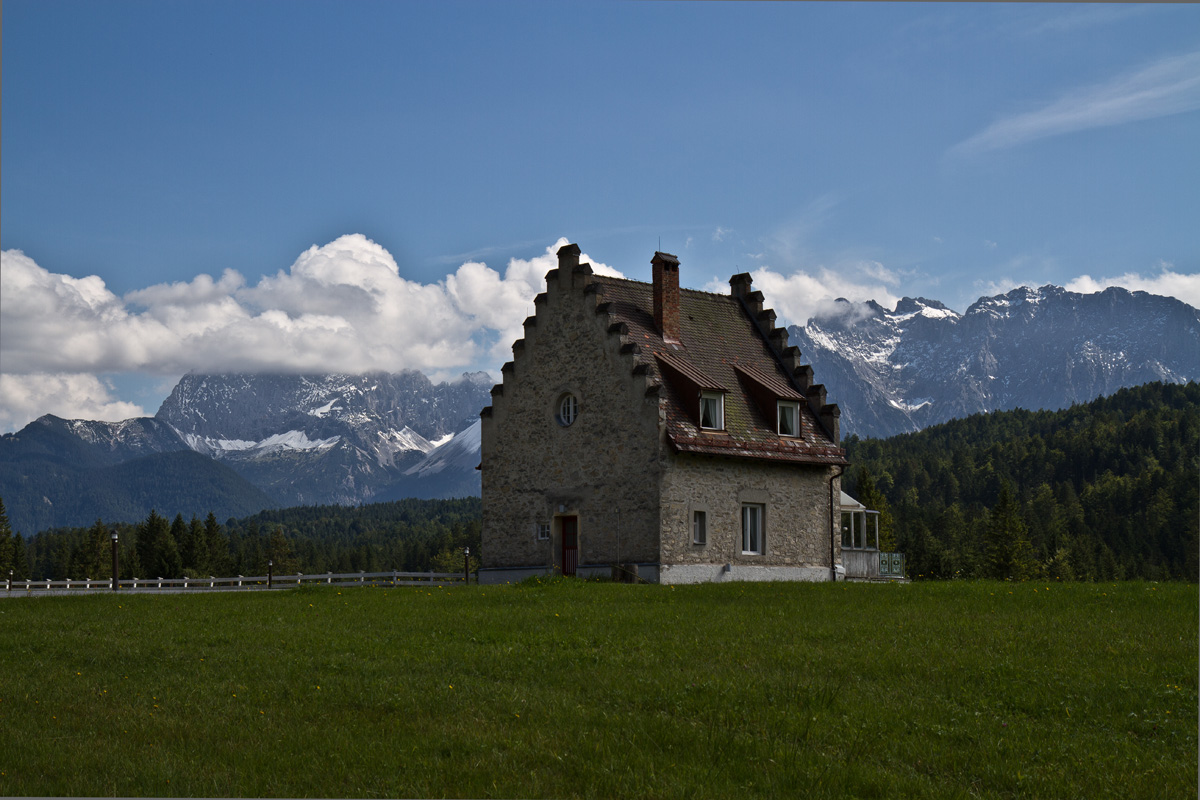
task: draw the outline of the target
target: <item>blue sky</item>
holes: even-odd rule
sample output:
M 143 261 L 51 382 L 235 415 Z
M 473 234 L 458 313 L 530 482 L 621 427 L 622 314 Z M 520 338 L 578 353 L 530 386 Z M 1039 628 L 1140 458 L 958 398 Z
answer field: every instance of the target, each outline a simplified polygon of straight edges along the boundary
M 69 2 L 9 0 L 4 9 L 0 272 L 0 430 L 16 429 L 42 413 L 113 420 L 153 411 L 180 374 L 190 371 L 422 369 L 441 378 L 479 367 L 497 373 L 557 243 L 565 238 L 614 272 L 645 280 L 656 248 L 680 255 L 685 285 L 718 289 L 734 272 L 749 271 L 787 322 L 801 323 L 836 296 L 893 304 L 902 295 L 939 299 L 961 312 L 978 297 L 1025 284 L 1055 283 L 1086 292 L 1116 284 L 1200 302 L 1200 146 L 1200 7 L 1193 5 L 774 3 Z

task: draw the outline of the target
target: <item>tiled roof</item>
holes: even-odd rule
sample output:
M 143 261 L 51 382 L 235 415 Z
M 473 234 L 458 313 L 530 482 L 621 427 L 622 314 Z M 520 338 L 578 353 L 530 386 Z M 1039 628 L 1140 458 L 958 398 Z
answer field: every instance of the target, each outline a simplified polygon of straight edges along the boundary
M 776 433 L 776 419 L 767 418 L 746 387 L 748 378 L 776 390 L 784 398 L 804 398 L 737 297 L 680 289 L 680 342 L 664 342 L 653 320 L 653 286 L 648 283 L 596 275 L 593 279 L 611 316 L 628 328 L 627 341 L 637 346 L 637 358 L 661 386 L 660 395 L 666 399 L 667 434 L 676 451 L 804 463 L 846 464 L 844 452 L 831 438 L 806 402 L 801 402 L 801 437 L 782 437 Z M 682 386 L 688 384 L 725 389 L 725 432 L 702 431 L 689 407 L 695 407 L 679 394 Z M 660 360 L 687 378 L 686 382 L 665 373 Z
M 655 358 L 664 364 L 670 369 L 674 370 L 696 385 L 697 389 L 727 391 L 729 387 L 704 374 L 691 364 L 689 360 L 675 355 L 662 352 L 655 353 Z
M 735 363 L 734 370 L 743 374 L 753 381 L 768 389 L 781 399 L 804 400 L 805 396 L 801 393 L 785 379 L 781 380 L 775 373 L 766 373 L 749 364 Z

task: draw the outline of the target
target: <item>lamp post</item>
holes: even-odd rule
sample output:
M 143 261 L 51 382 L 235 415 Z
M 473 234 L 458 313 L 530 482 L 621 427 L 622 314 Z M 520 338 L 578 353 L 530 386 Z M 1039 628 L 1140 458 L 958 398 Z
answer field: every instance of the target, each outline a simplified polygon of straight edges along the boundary
M 469 547 L 464 547 L 464 585 L 469 584 Z
M 112 590 L 118 590 L 119 586 L 119 567 L 118 544 L 118 532 L 114 529 L 110 533 L 112 552 Z

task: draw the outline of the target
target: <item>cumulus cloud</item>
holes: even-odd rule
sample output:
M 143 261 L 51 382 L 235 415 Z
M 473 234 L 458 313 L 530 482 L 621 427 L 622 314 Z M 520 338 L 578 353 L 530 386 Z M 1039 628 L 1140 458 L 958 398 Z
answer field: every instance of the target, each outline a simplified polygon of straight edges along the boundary
M 19 375 L 0 373 L 0 430 L 14 430 L 45 414 L 51 414 L 67 419 L 86 419 L 106 421 L 117 421 L 146 415 L 145 410 L 139 405 L 114 398 L 110 387 L 93 374 L 57 374 L 39 373 Z
M 1200 51 L 1163 58 L 1140 68 L 1117 76 L 1105 83 L 1079 89 L 1037 109 L 1004 117 L 951 149 L 951 155 L 967 155 L 1016 146 L 1041 138 L 1192 111 L 1200 107 Z
M 893 307 L 899 299 L 889 288 L 899 285 L 899 276 L 879 262 L 863 260 L 840 264 L 835 268 L 821 267 L 814 272 L 799 269 L 787 275 L 767 265 L 751 272 L 755 288 L 763 293 L 767 306 L 773 308 L 778 316 L 777 324 L 804 325 L 811 317 L 859 313 L 857 304 L 870 300 Z M 708 291 L 728 293 L 728 285 L 715 280 L 705 287 Z M 851 301 L 851 305 L 834 303 L 839 297 Z
M 139 407 L 113 399 L 111 389 L 95 375 L 131 372 L 172 376 L 188 372 L 358 372 L 367 371 L 495 369 L 522 330 L 522 320 L 534 311 L 532 298 L 544 288 L 544 274 L 557 266 L 556 250 L 567 241 L 560 239 L 535 258 L 510 260 L 503 274 L 478 261 L 469 261 L 437 283 L 424 284 L 406 279 L 388 250 L 356 233 L 303 252 L 290 267 L 249 286 L 240 274 L 228 269 L 217 279 L 202 274 L 188 282 L 153 285 L 118 298 L 97 275 L 80 278 L 50 272 L 18 249 L 0 253 L 0 321 L 4 334 L 0 344 L 6 429 L 19 426 L 43 413 L 98 419 L 124 418 L 143 413 Z M 619 272 L 584 255 L 597 273 L 620 276 Z
M 1182 274 L 1174 271 L 1173 265 L 1163 263 L 1159 275 L 1145 276 L 1134 272 L 1115 277 L 1097 279 L 1085 274 L 1069 282 L 1064 288 L 1078 293 L 1096 293 L 1113 286 L 1121 287 L 1131 291 L 1144 291 L 1151 294 L 1173 297 L 1200 309 L 1200 273 L 1192 274 Z

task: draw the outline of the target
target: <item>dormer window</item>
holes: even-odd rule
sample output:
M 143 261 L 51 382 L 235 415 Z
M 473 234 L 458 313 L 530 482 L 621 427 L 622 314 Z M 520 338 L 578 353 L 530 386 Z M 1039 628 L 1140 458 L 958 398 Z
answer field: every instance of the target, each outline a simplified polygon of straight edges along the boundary
M 756 410 L 761 413 L 760 424 L 769 430 L 774 416 L 774 430 L 780 437 L 797 438 L 801 437 L 801 404 L 806 399 L 784 376 L 773 370 L 760 369 L 757 365 L 736 363 L 734 367 Z
M 777 400 L 777 431 L 781 436 L 796 437 L 800 436 L 799 417 L 799 403 L 794 401 Z
M 700 398 L 700 428 L 706 430 L 724 430 L 724 392 L 702 391 Z

